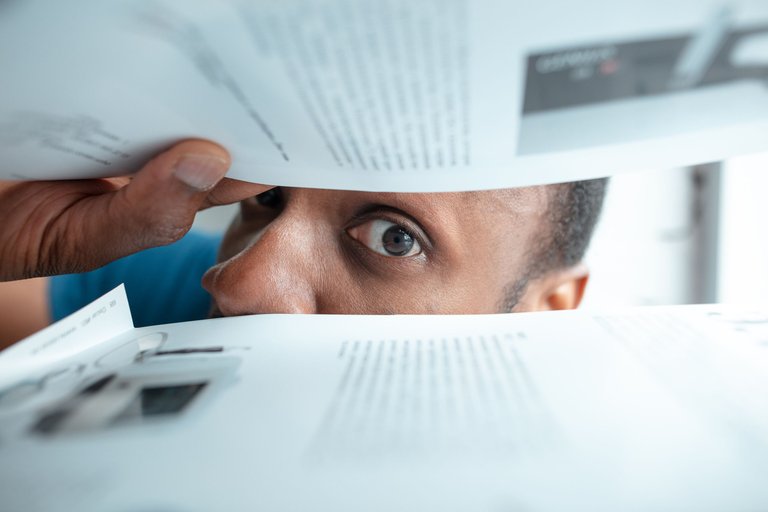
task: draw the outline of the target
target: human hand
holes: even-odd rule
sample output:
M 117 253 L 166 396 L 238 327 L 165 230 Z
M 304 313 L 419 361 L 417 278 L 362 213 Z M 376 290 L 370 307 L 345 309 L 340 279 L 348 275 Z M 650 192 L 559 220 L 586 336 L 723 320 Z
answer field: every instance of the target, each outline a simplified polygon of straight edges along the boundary
M 92 270 L 119 258 L 147 248 L 168 244 L 181 238 L 190 228 L 197 212 L 208 207 L 236 202 L 267 190 L 272 187 L 222 178 L 231 164 L 228 152 L 216 144 L 200 140 L 189 140 L 178 144 L 157 156 L 131 177 L 74 181 L 0 182 L 0 281 L 4 281 Z

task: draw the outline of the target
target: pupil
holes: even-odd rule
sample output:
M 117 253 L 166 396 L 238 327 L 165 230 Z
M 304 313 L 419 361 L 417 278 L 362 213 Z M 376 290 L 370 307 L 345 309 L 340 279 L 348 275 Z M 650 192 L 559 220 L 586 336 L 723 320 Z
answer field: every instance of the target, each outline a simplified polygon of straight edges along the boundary
M 391 255 L 400 256 L 407 254 L 412 249 L 414 242 L 411 236 L 402 228 L 398 226 L 393 226 L 383 233 L 382 241 L 384 249 Z
M 259 194 L 256 198 L 257 202 L 261 205 L 270 208 L 275 209 L 279 208 L 282 203 L 282 194 L 279 188 L 274 188 Z

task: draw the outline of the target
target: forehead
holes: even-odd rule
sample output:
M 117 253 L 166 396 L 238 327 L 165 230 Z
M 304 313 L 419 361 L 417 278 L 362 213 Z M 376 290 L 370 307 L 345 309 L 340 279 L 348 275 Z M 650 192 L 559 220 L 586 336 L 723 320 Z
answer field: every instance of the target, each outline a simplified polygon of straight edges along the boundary
M 551 195 L 550 186 L 539 186 L 534 187 L 468 192 L 458 193 L 462 196 L 462 201 L 469 207 L 475 208 L 490 213 L 500 213 L 518 215 L 532 215 L 537 216 L 545 214 L 549 208 Z
M 529 221 L 541 219 L 547 214 L 552 195 L 551 186 L 537 186 L 520 188 L 482 191 L 442 193 L 380 193 L 346 192 L 342 193 L 370 203 L 384 203 L 404 210 L 425 219 L 440 219 L 442 224 L 450 222 L 458 225 L 483 219 L 502 218 L 511 221 Z

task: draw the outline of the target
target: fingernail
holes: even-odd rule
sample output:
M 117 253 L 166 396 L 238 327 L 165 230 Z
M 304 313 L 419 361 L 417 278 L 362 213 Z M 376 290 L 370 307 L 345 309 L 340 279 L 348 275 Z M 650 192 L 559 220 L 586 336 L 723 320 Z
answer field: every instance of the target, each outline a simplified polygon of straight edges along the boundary
M 228 169 L 228 161 L 220 157 L 209 154 L 185 154 L 181 156 L 174 169 L 174 175 L 182 182 L 194 189 L 202 191 L 207 191 L 214 187 L 223 177 Z

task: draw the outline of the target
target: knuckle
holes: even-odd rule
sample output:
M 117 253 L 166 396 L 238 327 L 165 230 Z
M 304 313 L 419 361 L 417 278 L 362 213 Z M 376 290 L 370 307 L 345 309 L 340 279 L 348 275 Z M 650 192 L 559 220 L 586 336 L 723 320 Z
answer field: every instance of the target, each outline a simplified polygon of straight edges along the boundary
M 161 245 L 166 245 L 177 241 L 183 237 L 189 230 L 191 226 L 181 226 L 166 225 L 157 228 L 154 233 L 154 241 Z
M 143 249 L 160 245 L 165 245 L 175 242 L 185 235 L 192 225 L 186 213 L 180 212 L 174 209 L 167 209 L 159 205 L 143 208 L 135 208 L 114 213 L 123 219 L 123 225 L 128 224 L 125 236 L 134 239 L 125 241 L 130 245 L 134 245 L 136 249 Z

